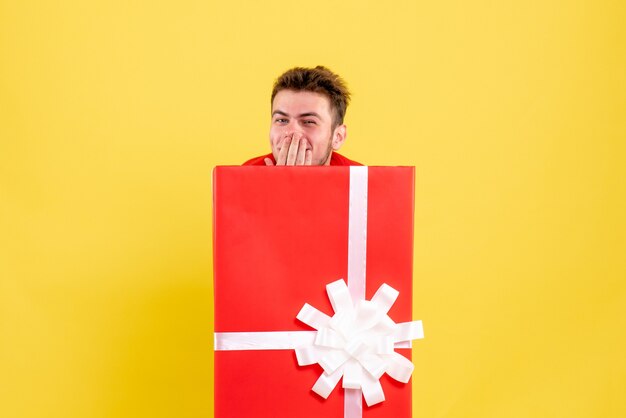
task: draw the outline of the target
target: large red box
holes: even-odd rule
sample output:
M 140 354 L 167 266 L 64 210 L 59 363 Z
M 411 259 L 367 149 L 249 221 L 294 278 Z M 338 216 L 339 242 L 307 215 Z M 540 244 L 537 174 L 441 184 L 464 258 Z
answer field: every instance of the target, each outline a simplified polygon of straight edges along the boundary
M 312 329 L 295 319 L 303 304 L 307 303 L 332 316 L 333 312 L 324 286 L 347 275 L 350 167 L 247 167 L 215 167 L 214 174 L 214 246 L 215 332 L 307 331 Z M 215 418 L 271 417 L 276 418 L 312 417 L 344 418 L 344 391 L 339 384 L 325 400 L 310 390 L 323 370 L 319 365 L 299 366 L 293 350 L 254 350 L 250 351 L 215 351 Z M 368 167 L 367 208 L 366 299 L 370 299 L 381 284 L 386 283 L 401 293 L 388 314 L 396 323 L 411 321 L 414 196 L 414 167 Z M 399 383 L 385 375 L 380 380 L 387 399 L 369 408 L 363 403 L 363 418 L 407 418 L 411 416 L 411 385 Z M 410 359 L 411 349 L 397 349 L 401 354 Z

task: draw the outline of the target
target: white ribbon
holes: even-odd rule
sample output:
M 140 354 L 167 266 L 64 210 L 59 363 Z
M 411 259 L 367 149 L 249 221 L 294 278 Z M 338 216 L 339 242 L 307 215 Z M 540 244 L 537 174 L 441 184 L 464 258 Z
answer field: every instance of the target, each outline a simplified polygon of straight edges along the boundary
M 315 341 L 316 331 L 275 331 L 273 332 L 233 332 L 215 333 L 215 351 L 252 350 L 289 350 L 312 344 Z
M 298 365 L 320 364 L 324 371 L 311 389 L 326 399 L 342 378 L 345 397 L 344 406 L 344 418 L 362 418 L 361 392 L 368 406 L 382 402 L 385 398 L 379 379 L 385 372 L 395 380 L 405 383 L 409 380 L 414 367 L 410 360 L 396 352 L 394 348 L 411 348 L 411 340 L 423 338 L 422 321 L 415 321 L 397 324 L 386 315 L 398 296 L 398 292 L 386 284 L 382 285 L 370 301 L 365 301 L 366 274 L 367 211 L 368 168 L 364 166 L 350 166 L 349 230 L 348 235 L 348 283 L 338 280 L 327 285 L 327 293 L 335 313 L 332 318 L 306 303 L 296 317 L 317 331 L 287 331 L 215 333 L 214 350 L 276 350 L 295 349 Z

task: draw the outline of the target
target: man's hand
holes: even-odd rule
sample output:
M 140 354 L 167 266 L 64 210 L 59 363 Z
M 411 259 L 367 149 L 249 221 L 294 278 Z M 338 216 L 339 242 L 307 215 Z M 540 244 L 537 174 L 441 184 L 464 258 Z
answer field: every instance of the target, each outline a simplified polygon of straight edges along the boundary
M 277 166 L 292 166 L 311 165 L 312 159 L 312 151 L 307 148 L 307 142 L 305 138 L 303 138 L 301 134 L 296 133 L 291 136 L 284 138 L 276 163 Z M 265 161 L 266 166 L 272 166 L 274 165 L 271 159 L 265 158 L 264 163 Z

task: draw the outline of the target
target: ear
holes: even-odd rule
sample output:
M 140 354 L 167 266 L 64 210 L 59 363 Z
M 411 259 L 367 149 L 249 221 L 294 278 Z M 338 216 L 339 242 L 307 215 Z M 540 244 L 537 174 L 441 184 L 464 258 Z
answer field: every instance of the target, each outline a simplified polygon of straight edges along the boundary
M 332 147 L 333 151 L 335 151 L 339 150 L 345 141 L 347 136 L 347 128 L 345 124 L 343 124 L 336 127 L 333 132 L 332 143 Z

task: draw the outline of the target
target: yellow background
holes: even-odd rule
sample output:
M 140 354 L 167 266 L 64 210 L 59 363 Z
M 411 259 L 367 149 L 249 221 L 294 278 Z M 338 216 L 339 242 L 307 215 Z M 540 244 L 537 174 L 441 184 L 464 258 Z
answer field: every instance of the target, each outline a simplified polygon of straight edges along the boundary
M 212 414 L 211 168 L 218 164 L 235 164 L 268 151 L 269 95 L 273 78 L 290 66 L 324 64 L 343 75 L 354 93 L 347 115 L 349 134 L 343 153 L 369 165 L 416 165 L 416 196 L 414 318 L 424 320 L 426 339 L 415 344 L 414 417 L 626 417 L 626 34 L 624 1 L 397 1 L 233 2 L 201 1 L 0 1 L 0 417 L 206 417 Z

